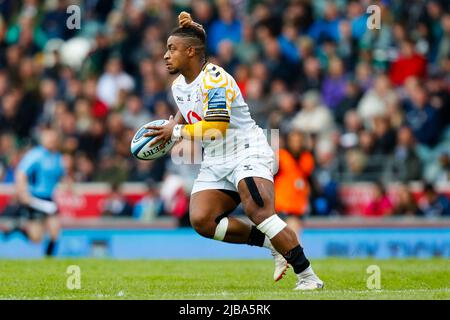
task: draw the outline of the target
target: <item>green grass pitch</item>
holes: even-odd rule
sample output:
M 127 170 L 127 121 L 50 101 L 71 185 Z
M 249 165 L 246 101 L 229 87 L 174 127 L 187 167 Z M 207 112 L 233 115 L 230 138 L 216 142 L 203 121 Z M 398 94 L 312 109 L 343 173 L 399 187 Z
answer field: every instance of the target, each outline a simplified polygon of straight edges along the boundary
M 96 259 L 43 259 L 41 260 L 0 260 L 0 299 L 390 299 L 450 299 L 450 262 L 445 259 L 421 260 L 417 259 L 399 260 L 347 259 L 326 259 L 313 261 L 313 266 L 316 272 L 325 282 L 325 287 L 322 291 L 304 292 L 292 291 L 296 279 L 291 267 L 284 279 L 277 283 L 272 280 L 273 264 L 271 260 L 122 260 Z M 81 272 L 81 288 L 73 290 L 67 289 L 67 281 L 69 276 L 66 272 L 69 265 L 79 265 Z M 378 265 L 381 272 L 381 289 L 371 290 L 367 288 L 367 280 L 370 275 L 366 272 L 369 265 Z

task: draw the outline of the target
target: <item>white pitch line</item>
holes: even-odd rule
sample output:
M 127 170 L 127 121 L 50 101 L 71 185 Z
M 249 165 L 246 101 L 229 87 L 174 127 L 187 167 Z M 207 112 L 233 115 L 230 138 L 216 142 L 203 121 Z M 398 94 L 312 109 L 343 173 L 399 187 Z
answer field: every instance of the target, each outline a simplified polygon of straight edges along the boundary
M 394 290 L 329 290 L 327 289 L 311 291 L 297 291 L 298 294 L 313 294 L 315 295 L 339 293 L 364 294 L 381 294 L 383 293 L 387 294 L 392 293 L 418 293 L 422 292 L 429 293 L 450 292 L 450 288 L 441 288 L 439 289 L 416 289 Z M 252 295 L 262 295 L 266 296 L 273 295 L 285 295 L 288 293 L 294 293 L 293 289 L 292 291 L 280 292 L 279 291 L 275 292 L 253 292 L 246 291 L 230 293 L 225 292 L 219 293 L 190 293 L 182 294 L 184 293 L 165 294 L 159 295 L 168 297 L 173 296 L 229 296 Z
M 331 290 L 325 289 L 318 291 L 313 291 L 303 292 L 301 291 L 295 292 L 301 295 L 315 295 L 339 293 L 364 294 L 374 294 L 407 293 L 431 293 L 450 292 L 450 288 L 440 288 L 438 289 L 415 289 L 393 290 Z M 294 293 L 293 289 L 292 291 L 280 292 L 255 292 L 246 291 L 230 293 L 232 292 L 210 293 L 182 293 L 160 294 L 158 295 L 149 293 L 148 298 L 154 297 L 154 299 L 159 299 L 165 297 L 174 297 L 178 296 L 183 297 L 202 297 L 209 296 L 216 297 L 233 296 L 237 297 L 243 295 L 252 295 L 277 296 L 285 295 L 288 293 Z M 65 300 L 72 299 L 87 299 L 116 298 L 121 296 L 119 295 L 105 294 L 91 294 L 86 296 L 76 295 L 64 296 L 56 299 L 61 299 Z M 23 299 L 34 300 L 50 300 L 56 298 L 47 296 L 43 297 L 11 296 L 0 296 L 0 300 L 19 300 Z M 126 295 L 133 299 L 135 294 L 129 293 Z M 142 294 L 137 297 L 142 298 Z

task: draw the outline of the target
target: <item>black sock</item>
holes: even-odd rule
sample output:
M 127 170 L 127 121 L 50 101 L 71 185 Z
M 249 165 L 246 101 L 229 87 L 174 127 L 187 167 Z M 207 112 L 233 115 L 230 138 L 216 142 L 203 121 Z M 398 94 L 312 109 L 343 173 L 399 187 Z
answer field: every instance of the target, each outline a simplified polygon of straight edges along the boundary
M 54 255 L 54 251 L 56 242 L 55 240 L 50 240 L 48 243 L 46 251 L 46 255 L 48 256 L 52 256 Z
M 295 273 L 298 274 L 305 270 L 310 266 L 310 262 L 309 261 L 304 254 L 303 249 L 299 244 L 298 246 L 289 251 L 284 257 L 293 268 Z
M 253 246 L 257 246 L 262 247 L 264 243 L 265 239 L 265 234 L 263 233 L 254 226 L 252 226 L 248 241 L 247 240 L 247 244 Z

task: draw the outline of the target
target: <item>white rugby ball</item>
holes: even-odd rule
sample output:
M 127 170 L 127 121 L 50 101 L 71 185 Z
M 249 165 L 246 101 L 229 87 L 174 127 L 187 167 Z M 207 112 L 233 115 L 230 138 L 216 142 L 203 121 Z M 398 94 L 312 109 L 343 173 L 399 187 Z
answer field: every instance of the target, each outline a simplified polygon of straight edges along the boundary
M 148 137 L 143 137 L 144 134 L 151 130 L 144 128 L 147 126 L 158 126 L 165 125 L 170 121 L 166 120 L 156 120 L 148 123 L 140 127 L 135 134 L 131 142 L 131 152 L 136 159 L 145 160 L 153 160 L 161 157 L 170 151 L 175 142 L 170 140 L 168 141 L 162 141 L 150 146 L 150 142 L 153 140 L 154 136 Z

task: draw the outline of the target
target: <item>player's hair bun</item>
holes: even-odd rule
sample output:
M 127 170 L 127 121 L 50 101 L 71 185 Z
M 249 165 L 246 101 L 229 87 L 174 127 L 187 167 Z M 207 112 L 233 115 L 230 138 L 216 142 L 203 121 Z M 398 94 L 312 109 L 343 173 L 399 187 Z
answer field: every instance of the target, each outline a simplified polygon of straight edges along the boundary
M 198 23 L 194 22 L 190 14 L 184 11 L 183 11 L 179 14 L 178 19 L 179 27 L 184 28 L 191 28 L 198 29 L 196 30 L 203 32 L 201 33 L 205 33 L 205 31 L 202 25 Z
M 193 21 L 191 15 L 188 13 L 184 11 L 182 11 L 179 15 L 178 17 L 179 27 L 186 28 L 190 27 L 191 26 Z

